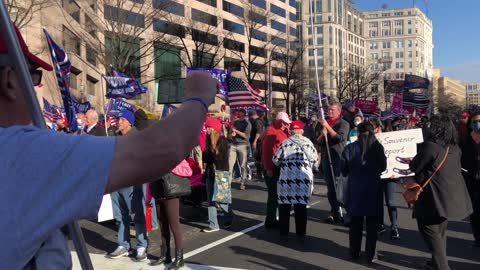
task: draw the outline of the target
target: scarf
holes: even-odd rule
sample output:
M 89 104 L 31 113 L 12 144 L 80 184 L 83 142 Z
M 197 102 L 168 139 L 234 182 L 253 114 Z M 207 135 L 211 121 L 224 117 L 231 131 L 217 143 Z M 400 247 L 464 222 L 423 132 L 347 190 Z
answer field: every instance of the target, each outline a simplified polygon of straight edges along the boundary
M 334 118 L 330 118 L 326 119 L 327 123 L 332 127 L 336 122 L 339 118 L 333 119 Z

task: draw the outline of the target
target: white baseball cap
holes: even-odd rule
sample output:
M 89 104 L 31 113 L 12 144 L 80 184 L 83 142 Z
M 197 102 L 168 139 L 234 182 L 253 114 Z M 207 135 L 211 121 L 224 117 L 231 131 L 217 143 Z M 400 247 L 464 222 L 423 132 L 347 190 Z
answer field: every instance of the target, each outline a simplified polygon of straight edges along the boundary
M 292 121 L 289 118 L 288 114 L 285 112 L 279 112 L 276 117 L 276 120 L 280 120 L 288 124 L 291 124 Z

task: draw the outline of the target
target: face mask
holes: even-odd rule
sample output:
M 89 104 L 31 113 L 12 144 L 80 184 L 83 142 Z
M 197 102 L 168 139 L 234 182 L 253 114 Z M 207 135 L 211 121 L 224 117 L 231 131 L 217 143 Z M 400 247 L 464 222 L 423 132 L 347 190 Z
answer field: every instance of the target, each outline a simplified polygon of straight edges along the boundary
M 480 131 L 480 122 L 472 122 L 471 124 L 471 128 L 475 131 Z
M 313 118 L 312 116 L 311 121 L 316 122 L 318 119 L 314 117 Z
M 81 126 L 82 128 L 83 124 L 81 119 L 77 119 L 77 124 L 80 128 Z
M 358 126 L 361 122 L 359 121 L 355 121 L 354 124 L 354 126 Z

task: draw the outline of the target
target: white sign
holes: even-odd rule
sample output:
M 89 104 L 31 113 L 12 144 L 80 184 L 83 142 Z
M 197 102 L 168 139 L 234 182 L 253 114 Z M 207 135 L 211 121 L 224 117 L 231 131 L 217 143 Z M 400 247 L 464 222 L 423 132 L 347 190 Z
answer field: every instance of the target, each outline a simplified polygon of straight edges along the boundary
M 417 155 L 417 144 L 422 143 L 423 141 L 423 134 L 421 129 L 413 129 L 409 130 L 397 131 L 376 134 L 378 141 L 383 145 L 387 159 L 387 170 L 381 174 L 381 179 L 398 178 L 415 175 L 409 171 L 409 162 Z
M 101 222 L 114 219 L 113 212 L 112 200 L 110 194 L 106 194 L 108 195 L 104 195 L 102 201 L 98 214 L 98 222 Z

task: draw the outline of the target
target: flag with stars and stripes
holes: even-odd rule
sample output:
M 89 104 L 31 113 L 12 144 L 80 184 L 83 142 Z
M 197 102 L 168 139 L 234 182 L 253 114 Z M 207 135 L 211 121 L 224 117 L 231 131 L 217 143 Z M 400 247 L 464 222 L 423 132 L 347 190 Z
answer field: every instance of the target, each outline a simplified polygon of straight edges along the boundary
M 59 119 L 62 117 L 58 114 L 58 110 L 52 105 L 44 98 L 43 99 L 43 105 L 44 103 L 43 110 L 43 115 L 45 119 L 49 122 L 53 123 L 57 122 L 55 121 Z
M 228 94 L 228 99 L 230 108 L 234 109 L 245 108 L 259 108 L 264 110 L 268 110 L 268 108 L 264 102 L 261 96 L 261 91 L 257 88 L 251 85 L 248 81 L 230 76 L 227 78 L 229 91 Z

